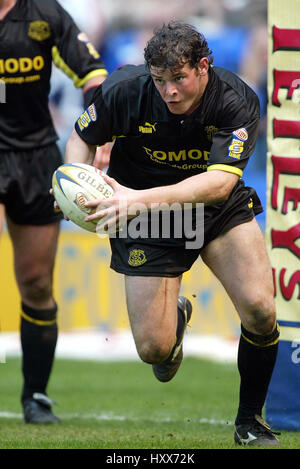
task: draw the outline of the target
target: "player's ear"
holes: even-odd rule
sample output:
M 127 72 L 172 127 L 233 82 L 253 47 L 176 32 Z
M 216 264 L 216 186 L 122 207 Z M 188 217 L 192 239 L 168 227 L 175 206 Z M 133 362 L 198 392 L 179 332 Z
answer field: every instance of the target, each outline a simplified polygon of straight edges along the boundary
M 209 62 L 207 57 L 204 57 L 200 59 L 198 63 L 198 71 L 201 76 L 206 75 L 208 72 L 209 66 Z

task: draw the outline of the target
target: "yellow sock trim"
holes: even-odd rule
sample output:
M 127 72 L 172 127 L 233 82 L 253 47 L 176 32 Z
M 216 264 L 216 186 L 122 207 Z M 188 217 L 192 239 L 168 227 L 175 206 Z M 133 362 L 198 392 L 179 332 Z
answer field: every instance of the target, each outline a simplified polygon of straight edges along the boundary
M 21 310 L 21 315 L 23 318 L 29 322 L 33 323 L 40 326 L 45 326 L 52 325 L 56 323 L 56 319 L 47 321 L 43 320 L 38 320 L 31 317 L 22 311 Z
M 257 343 L 253 341 L 252 341 L 242 333 L 241 332 L 242 337 L 249 343 L 258 347 L 268 347 L 277 344 L 279 341 L 279 336 L 273 341 L 267 344 L 263 345 Z M 279 328 L 278 324 L 276 324 L 276 328 L 279 333 Z

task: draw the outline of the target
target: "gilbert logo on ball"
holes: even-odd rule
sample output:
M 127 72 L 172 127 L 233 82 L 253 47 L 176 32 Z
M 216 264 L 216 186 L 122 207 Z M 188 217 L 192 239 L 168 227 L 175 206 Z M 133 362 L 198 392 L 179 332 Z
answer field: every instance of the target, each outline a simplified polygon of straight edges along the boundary
M 95 209 L 85 207 L 85 203 L 90 200 L 98 200 L 110 198 L 114 193 L 113 189 L 106 183 L 101 174 L 101 171 L 93 166 L 81 163 L 67 164 L 62 165 L 53 173 L 52 184 L 54 196 L 62 212 L 75 224 L 88 231 L 94 232 L 98 221 L 99 220 L 87 222 L 84 220 L 87 215 L 95 211 Z

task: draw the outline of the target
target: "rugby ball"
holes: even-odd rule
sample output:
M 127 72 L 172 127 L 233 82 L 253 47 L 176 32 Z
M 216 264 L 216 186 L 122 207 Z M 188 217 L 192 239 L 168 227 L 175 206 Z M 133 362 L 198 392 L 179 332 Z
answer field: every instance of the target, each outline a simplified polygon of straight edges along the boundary
M 100 207 L 85 207 L 85 203 L 90 200 L 110 198 L 114 194 L 114 190 L 107 184 L 101 175 L 101 171 L 93 166 L 81 163 L 76 163 L 72 164 L 64 164 L 57 168 L 53 175 L 52 180 L 53 195 L 61 211 L 74 223 L 87 231 L 94 232 L 99 220 L 92 221 L 88 222 L 84 221 L 86 216 L 96 211 Z

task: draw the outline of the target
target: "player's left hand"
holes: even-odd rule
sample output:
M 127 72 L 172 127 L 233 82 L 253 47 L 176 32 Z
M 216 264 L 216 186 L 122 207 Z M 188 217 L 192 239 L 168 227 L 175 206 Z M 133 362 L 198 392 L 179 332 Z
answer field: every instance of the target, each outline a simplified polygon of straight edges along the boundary
M 93 167 L 94 166 L 99 169 L 102 170 L 108 167 L 110 159 L 110 156 L 113 145 L 114 142 L 107 142 L 107 143 L 97 148 L 94 159 L 93 163 Z

